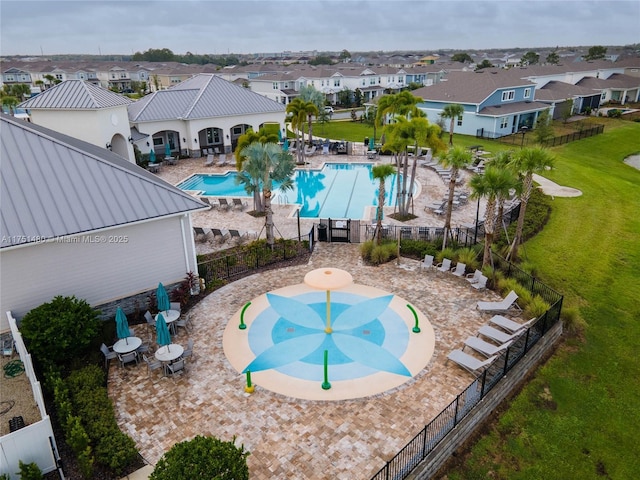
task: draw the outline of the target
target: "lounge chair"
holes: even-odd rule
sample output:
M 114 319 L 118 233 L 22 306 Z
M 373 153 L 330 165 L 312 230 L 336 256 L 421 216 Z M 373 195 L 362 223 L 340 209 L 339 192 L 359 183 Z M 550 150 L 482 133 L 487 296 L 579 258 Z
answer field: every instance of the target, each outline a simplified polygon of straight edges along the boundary
M 247 206 L 247 202 L 245 200 L 243 203 L 242 199 L 238 198 L 234 198 L 232 199 L 233 203 L 233 207 L 234 209 L 237 208 L 242 211 Z
M 504 350 L 511 344 L 512 340 L 498 346 L 494 344 L 485 341 L 477 337 L 470 336 L 465 341 L 465 347 L 470 347 L 475 351 L 487 357 L 499 354 L 500 352 Z
M 227 163 L 226 154 L 220 154 L 216 165 L 219 166 L 223 166 L 227 165 Z
M 225 241 L 229 233 L 226 230 L 222 229 L 212 228 L 211 231 L 214 237 L 214 239 L 222 243 Z
M 451 273 L 456 276 L 463 277 L 465 273 L 466 269 L 466 264 L 459 262 L 458 261 L 455 268 L 451 269 Z
M 436 269 L 441 272 L 448 272 L 451 268 L 451 260 L 444 257 L 443 261 L 436 266 Z
M 486 284 L 489 278 L 481 274 L 480 277 L 477 282 L 471 284 L 472 287 L 478 290 L 481 290 L 486 288 Z
M 473 284 L 478 282 L 481 276 L 483 276 L 482 271 L 477 269 L 476 269 L 474 273 L 472 274 L 467 274 L 466 276 L 466 280 Z
M 237 243 L 241 243 L 247 236 L 246 232 L 242 232 L 242 233 L 238 230 L 229 229 L 228 231 L 232 240 L 236 240 Z
M 421 268 L 431 268 L 435 265 L 433 264 L 434 258 L 434 256 L 432 255 L 425 255 L 425 256 L 422 262 L 421 263 Z
M 452 351 L 448 356 L 448 360 L 451 360 L 475 376 L 479 376 L 485 368 L 486 369 L 498 356 L 492 356 L 484 360 L 480 360 L 475 357 L 457 349 Z
M 208 197 L 199 197 L 199 200 L 208 205 L 211 207 L 214 207 L 214 205 L 213 205 Z
M 489 325 L 483 325 L 478 331 L 478 336 L 482 335 L 500 344 L 503 344 L 510 341 L 519 336 L 522 332 L 517 332 L 512 334 L 508 334 Z
M 481 301 L 477 303 L 477 309 L 486 312 L 506 312 L 513 308 L 521 311 L 521 309 L 516 302 L 518 295 L 512 290 L 502 301 L 498 302 L 483 302 Z
M 204 164 L 204 166 L 210 166 L 214 165 L 214 158 L 213 154 L 208 154 L 206 160 Z
M 219 201 L 219 206 L 221 209 L 228 210 L 230 209 L 232 205 L 230 204 L 226 198 L 219 198 L 218 203 Z
M 193 228 L 194 234 L 194 239 L 198 239 L 198 237 L 202 236 L 199 241 L 204 241 L 206 240 L 206 236 L 208 232 L 203 228 L 199 227 L 195 227 Z
M 305 148 L 304 152 L 306 156 L 311 156 L 315 154 L 317 147 L 314 145 L 310 147 L 305 147 Z
M 536 319 L 535 317 L 528 321 L 524 323 L 519 323 L 509 319 L 500 315 L 494 315 L 489 321 L 490 324 L 496 325 L 510 333 L 515 333 L 527 328 L 527 327 L 533 323 Z

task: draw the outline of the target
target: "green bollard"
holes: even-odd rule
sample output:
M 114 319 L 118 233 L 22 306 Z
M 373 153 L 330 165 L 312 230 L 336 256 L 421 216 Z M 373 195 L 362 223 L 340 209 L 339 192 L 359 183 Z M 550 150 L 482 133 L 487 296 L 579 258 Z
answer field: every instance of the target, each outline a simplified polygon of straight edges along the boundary
M 251 302 L 247 302 L 244 306 L 241 312 L 241 317 L 240 322 L 239 329 L 243 330 L 247 328 L 246 324 L 244 322 L 244 314 L 246 310 L 251 304 Z
M 324 350 L 324 381 L 322 384 L 322 389 L 327 390 L 331 388 L 331 385 L 328 380 L 328 350 Z
M 251 373 L 250 371 L 246 371 L 246 385 L 244 389 L 246 393 L 253 393 L 254 391 L 254 386 L 252 385 L 251 378 Z
M 414 309 L 411 305 L 407 304 L 406 306 L 410 309 L 414 316 L 415 322 L 414 326 L 412 330 L 415 333 L 420 333 L 419 323 L 418 316 Z

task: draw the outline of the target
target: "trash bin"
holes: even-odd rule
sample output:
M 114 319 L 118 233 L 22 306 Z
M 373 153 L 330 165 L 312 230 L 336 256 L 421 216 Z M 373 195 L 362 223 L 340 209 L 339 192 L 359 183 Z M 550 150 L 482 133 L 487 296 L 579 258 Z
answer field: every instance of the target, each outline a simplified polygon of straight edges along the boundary
M 322 223 L 318 225 L 318 241 L 325 242 L 327 241 L 327 225 Z
M 367 147 L 369 146 L 369 139 L 370 138 L 366 137 L 364 139 L 364 146 Z

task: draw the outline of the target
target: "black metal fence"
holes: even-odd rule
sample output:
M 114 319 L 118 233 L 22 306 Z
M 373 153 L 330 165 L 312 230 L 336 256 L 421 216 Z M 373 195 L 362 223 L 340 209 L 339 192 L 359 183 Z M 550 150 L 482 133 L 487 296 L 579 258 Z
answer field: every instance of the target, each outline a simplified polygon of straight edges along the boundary
M 507 274 L 516 278 L 533 293 L 541 295 L 552 307 L 527 329 L 477 378 L 446 407 L 379 471 L 370 480 L 403 480 L 435 447 L 500 381 L 541 338 L 559 321 L 563 298 L 560 294 L 494 253 L 494 265 L 504 270 Z
M 568 134 L 552 138 L 543 142 L 542 145 L 546 147 L 551 147 L 560 145 L 585 138 L 586 138 L 604 133 L 604 125 L 597 125 L 586 129 L 581 129 L 575 132 Z
M 502 143 L 519 147 L 526 147 L 538 143 L 530 132 L 519 132 L 507 135 L 503 135 L 497 132 L 488 131 L 484 129 L 478 129 L 476 133 L 476 138 L 481 138 L 494 139 Z M 560 145 L 585 138 L 586 138 L 604 133 L 604 125 L 600 124 L 585 128 L 583 124 L 578 124 L 576 131 L 568 134 L 554 137 L 540 143 L 545 147 L 551 147 Z
M 314 234 L 313 229 L 301 239 L 278 240 L 272 248 L 265 243 L 258 242 L 250 245 L 245 248 L 214 258 L 203 261 L 198 263 L 198 271 L 200 278 L 204 280 L 206 286 L 233 281 L 252 274 L 259 270 L 276 267 L 299 258 L 307 257 L 313 249 Z

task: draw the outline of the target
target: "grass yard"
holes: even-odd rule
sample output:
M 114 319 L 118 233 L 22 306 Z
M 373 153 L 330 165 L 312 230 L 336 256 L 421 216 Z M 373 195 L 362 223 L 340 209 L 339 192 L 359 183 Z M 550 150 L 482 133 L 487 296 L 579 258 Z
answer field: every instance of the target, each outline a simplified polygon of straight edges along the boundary
M 565 307 L 576 307 L 588 325 L 583 338 L 568 338 L 547 364 L 540 368 L 535 377 L 512 402 L 508 409 L 460 463 L 461 467 L 448 472 L 448 479 L 623 479 L 636 478 L 640 469 L 640 458 L 637 447 L 637 435 L 640 430 L 640 404 L 638 400 L 640 372 L 637 350 L 640 338 L 640 171 L 624 164 L 623 159 L 630 154 L 640 152 L 640 123 L 606 120 L 605 134 L 555 148 L 556 169 L 547 176 L 558 183 L 580 189 L 584 196 L 570 199 L 554 198 L 552 217 L 544 231 L 525 245 L 524 252 L 528 261 L 536 265 L 539 277 L 565 295 Z

